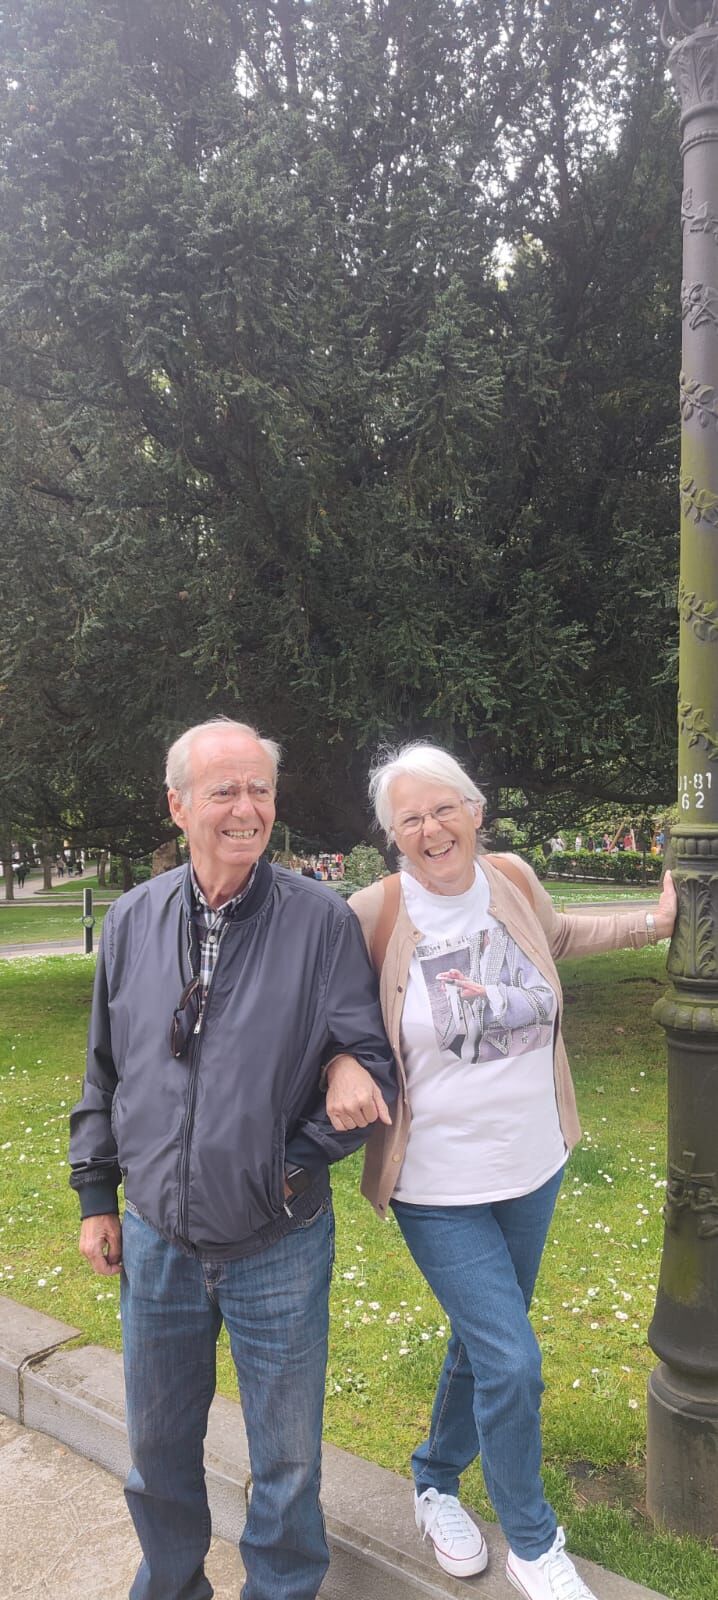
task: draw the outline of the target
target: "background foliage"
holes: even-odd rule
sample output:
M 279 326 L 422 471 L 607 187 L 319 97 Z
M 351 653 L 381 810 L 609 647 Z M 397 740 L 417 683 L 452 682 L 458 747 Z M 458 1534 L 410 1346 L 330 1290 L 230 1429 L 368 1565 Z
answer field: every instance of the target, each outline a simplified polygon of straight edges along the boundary
M 288 750 L 282 814 L 336 848 L 366 836 L 365 776 L 370 752 L 385 738 L 425 735 L 448 743 L 491 785 L 520 788 L 537 828 L 597 797 L 648 808 L 673 791 L 674 643 L 680 181 L 676 114 L 650 9 L 585 0 L 260 0 L 9 0 L 0 22 L 0 504 L 2 518 L 0 660 L 0 827 L 71 828 L 135 855 L 162 839 L 160 745 L 190 721 L 220 711 L 260 721 Z

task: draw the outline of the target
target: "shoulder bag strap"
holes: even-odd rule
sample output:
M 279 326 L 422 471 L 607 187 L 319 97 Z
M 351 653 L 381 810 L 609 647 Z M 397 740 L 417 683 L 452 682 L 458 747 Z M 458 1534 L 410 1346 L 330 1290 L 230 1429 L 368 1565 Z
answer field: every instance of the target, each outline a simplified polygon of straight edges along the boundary
M 516 866 L 514 862 L 508 860 L 505 855 L 488 854 L 483 858 L 490 863 L 492 867 L 510 880 L 523 894 L 533 909 L 535 909 L 531 888 L 520 868 Z
M 400 899 L 400 874 L 396 873 L 382 879 L 383 903 L 371 943 L 370 955 L 377 977 L 381 974 L 387 949 L 398 915 Z

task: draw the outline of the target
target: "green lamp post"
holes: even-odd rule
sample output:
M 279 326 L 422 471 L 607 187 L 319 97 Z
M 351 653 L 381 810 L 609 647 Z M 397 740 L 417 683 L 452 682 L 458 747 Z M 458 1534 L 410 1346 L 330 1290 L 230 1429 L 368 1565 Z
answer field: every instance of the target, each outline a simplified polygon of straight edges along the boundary
M 659 1361 L 648 1384 L 647 1504 L 656 1522 L 709 1539 L 718 1536 L 718 0 L 669 0 L 661 32 L 670 49 L 669 67 L 680 96 L 684 183 L 682 203 L 683 239 L 680 504 L 681 514 L 679 721 L 679 825 L 674 832 L 679 918 L 667 962 L 672 987 L 654 1009 L 668 1040 L 668 1173 L 663 1254 L 655 1310 L 648 1337 Z

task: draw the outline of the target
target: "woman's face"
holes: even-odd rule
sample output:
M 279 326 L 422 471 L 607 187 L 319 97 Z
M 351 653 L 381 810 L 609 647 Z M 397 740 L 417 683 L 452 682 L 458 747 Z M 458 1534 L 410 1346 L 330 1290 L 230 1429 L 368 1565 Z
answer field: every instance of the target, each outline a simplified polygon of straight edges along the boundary
M 392 832 L 396 842 L 418 879 L 433 892 L 448 895 L 461 894 L 474 883 L 474 864 L 476 849 L 476 833 L 482 822 L 482 808 L 478 802 L 467 800 L 454 788 L 444 783 L 403 773 L 391 783 L 389 790 L 392 818 Z

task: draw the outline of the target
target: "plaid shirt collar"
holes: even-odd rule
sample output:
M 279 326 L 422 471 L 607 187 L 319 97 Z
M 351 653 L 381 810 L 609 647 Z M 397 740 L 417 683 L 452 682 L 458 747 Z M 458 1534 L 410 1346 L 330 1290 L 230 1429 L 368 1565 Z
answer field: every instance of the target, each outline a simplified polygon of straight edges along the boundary
M 200 952 L 200 965 L 199 976 L 201 981 L 203 1000 L 207 993 L 218 955 L 220 943 L 235 910 L 248 894 L 253 884 L 257 869 L 256 862 L 247 883 L 241 891 L 216 909 L 210 906 L 197 880 L 193 866 L 191 866 L 191 881 L 194 904 L 196 909 Z

